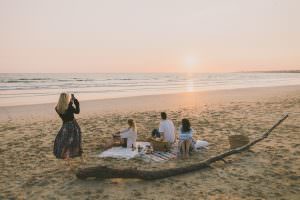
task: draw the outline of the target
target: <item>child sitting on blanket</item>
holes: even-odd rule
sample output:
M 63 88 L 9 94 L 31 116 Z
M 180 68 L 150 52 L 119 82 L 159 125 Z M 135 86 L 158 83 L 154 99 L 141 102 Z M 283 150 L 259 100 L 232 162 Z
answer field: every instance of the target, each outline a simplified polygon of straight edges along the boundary
M 193 138 L 193 130 L 191 127 L 190 121 L 188 119 L 184 118 L 183 120 L 182 118 L 182 124 L 180 128 L 179 129 L 179 145 L 180 151 L 182 154 L 184 159 L 189 157 L 189 153 L 193 148 L 193 144 L 194 142 L 192 136 Z
M 133 119 L 129 119 L 128 122 L 129 127 L 121 131 L 120 131 L 113 135 L 113 137 L 119 136 L 121 139 L 121 145 L 124 147 L 131 148 L 135 149 L 136 147 L 137 134 L 137 130 L 135 122 Z

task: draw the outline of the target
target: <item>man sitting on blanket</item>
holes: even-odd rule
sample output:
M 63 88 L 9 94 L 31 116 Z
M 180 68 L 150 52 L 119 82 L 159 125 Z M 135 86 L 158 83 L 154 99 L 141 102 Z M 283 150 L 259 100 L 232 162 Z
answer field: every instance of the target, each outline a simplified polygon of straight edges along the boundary
M 154 129 L 152 132 L 152 137 L 156 137 L 160 138 L 160 136 L 163 140 L 164 141 L 171 143 L 174 143 L 175 141 L 175 128 L 173 123 L 172 120 L 168 119 L 167 118 L 167 114 L 165 112 L 161 112 L 161 119 L 159 127 L 159 129 Z

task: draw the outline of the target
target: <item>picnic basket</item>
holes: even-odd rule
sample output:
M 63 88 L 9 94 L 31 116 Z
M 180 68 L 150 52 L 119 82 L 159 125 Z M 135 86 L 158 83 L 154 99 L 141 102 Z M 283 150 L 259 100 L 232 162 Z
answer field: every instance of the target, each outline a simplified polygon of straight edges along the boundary
M 151 144 L 153 148 L 154 151 L 161 151 L 165 152 L 170 150 L 171 149 L 171 145 L 167 142 L 155 139 L 156 138 L 149 138 L 148 140 Z

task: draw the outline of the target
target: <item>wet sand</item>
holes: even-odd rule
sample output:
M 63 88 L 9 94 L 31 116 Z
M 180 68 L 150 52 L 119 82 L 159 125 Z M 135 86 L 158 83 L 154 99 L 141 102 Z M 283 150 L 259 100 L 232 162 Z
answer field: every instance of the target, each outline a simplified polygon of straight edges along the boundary
M 266 129 L 270 128 L 283 113 L 287 112 L 291 115 L 285 122 L 272 132 L 268 138 L 257 144 L 249 151 L 226 158 L 229 163 L 217 162 L 210 168 L 187 174 L 159 180 L 151 181 L 117 179 L 103 180 L 79 180 L 75 177 L 74 172 L 68 170 L 63 160 L 56 160 L 52 153 L 53 141 L 61 125 L 61 121 L 55 114 L 53 110 L 54 104 L 49 104 L 26 106 L 0 107 L 0 199 L 150 199 L 300 199 L 300 86 L 289 86 L 287 87 L 255 88 L 166 95 L 159 95 L 81 102 L 82 113 L 76 117 L 78 122 L 82 129 L 84 156 L 86 161 L 83 165 L 79 159 L 74 159 L 73 164 L 76 168 L 100 164 L 118 168 L 131 167 L 153 170 L 183 166 L 198 162 L 228 149 L 229 145 L 227 137 L 232 134 L 243 134 L 248 136 L 252 139 L 262 134 Z M 158 124 L 159 114 L 162 110 L 166 111 L 177 127 L 184 116 L 191 120 L 192 126 L 196 131 L 195 138 L 207 140 L 210 144 L 209 150 L 193 154 L 189 160 L 175 160 L 163 163 L 146 163 L 140 160 L 132 160 L 128 161 L 112 159 L 99 159 L 94 156 L 100 153 L 105 145 L 111 138 L 110 134 L 125 126 L 127 118 L 133 118 L 138 122 L 139 140 L 144 140 Z

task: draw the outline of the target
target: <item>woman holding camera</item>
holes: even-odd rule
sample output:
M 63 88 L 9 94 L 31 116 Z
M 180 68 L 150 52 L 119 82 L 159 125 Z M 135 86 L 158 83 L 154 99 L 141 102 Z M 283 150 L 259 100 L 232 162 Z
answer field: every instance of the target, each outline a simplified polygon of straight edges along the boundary
M 71 97 L 66 93 L 61 93 L 57 104 L 55 108 L 58 115 L 59 115 L 63 122 L 62 126 L 57 135 L 55 139 L 53 152 L 57 159 L 65 159 L 68 163 L 70 167 L 69 159 L 72 158 L 82 156 L 81 137 L 81 130 L 77 122 L 74 117 L 74 114 L 79 114 L 80 111 L 79 102 L 72 93 Z M 73 103 L 75 106 L 74 108 Z

